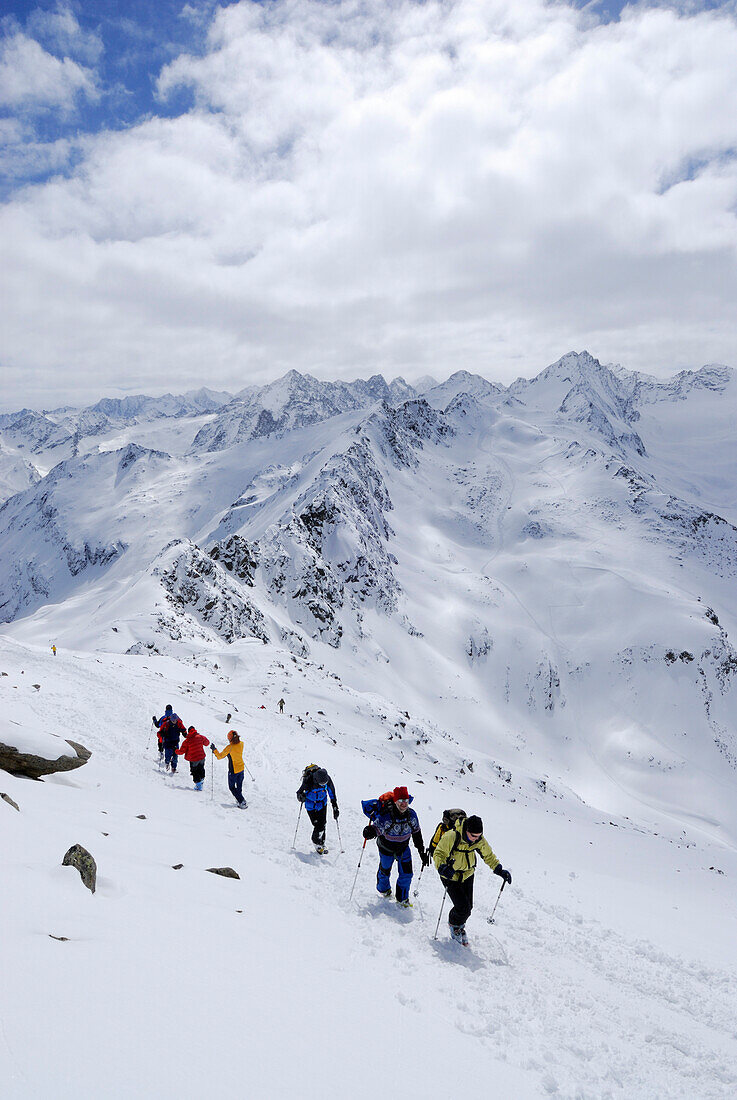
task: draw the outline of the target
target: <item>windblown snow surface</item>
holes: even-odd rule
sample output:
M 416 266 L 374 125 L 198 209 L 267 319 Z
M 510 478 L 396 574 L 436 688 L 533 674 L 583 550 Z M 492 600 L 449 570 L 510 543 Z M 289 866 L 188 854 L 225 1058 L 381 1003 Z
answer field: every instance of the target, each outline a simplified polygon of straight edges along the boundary
M 35 782 L 0 772 L 0 787 L 21 809 L 1 800 L 0 1070 L 3 1098 L 291 1096 L 368 1099 L 391 1089 L 423 1097 L 724 1098 L 737 1096 L 736 850 L 737 540 L 734 373 L 718 366 L 661 383 L 602 366 L 583 352 L 505 390 L 460 372 L 421 399 L 375 380 L 335 392 L 292 376 L 266 393 L 244 393 L 233 409 L 115 427 L 56 460 L 34 413 L 11 418 L 11 446 L 31 450 L 45 476 L 0 506 L 0 741 L 33 751 L 43 740 L 80 742 L 93 752 L 84 767 Z M 486 837 L 514 881 L 500 896 L 500 879 L 479 866 L 467 949 L 450 943 L 440 881 L 432 867 L 414 880 L 411 912 L 376 895 L 376 844 L 363 846 L 360 802 L 399 784 L 408 785 L 427 842 L 445 807 L 458 806 L 483 817 Z M 185 761 L 174 776 L 160 772 L 151 721 L 168 704 L 220 747 L 231 727 L 245 740 L 247 810 L 238 810 L 228 791 L 226 763 L 209 760 L 205 790 L 194 792 Z M 317 856 L 294 794 L 308 762 L 325 765 L 336 782 L 341 833 L 328 821 L 329 855 Z M 99 867 L 94 896 L 61 858 L 74 842 L 89 848 Z M 207 873 L 225 865 L 238 871 L 239 881 Z M 263 432 L 266 406 L 280 430 Z

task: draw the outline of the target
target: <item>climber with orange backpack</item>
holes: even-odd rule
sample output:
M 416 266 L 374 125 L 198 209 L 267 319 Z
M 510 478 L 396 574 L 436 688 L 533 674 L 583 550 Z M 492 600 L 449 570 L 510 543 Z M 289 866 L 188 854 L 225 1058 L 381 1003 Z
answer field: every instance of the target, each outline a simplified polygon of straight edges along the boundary
M 417 814 L 409 807 L 412 799 L 405 786 L 399 786 L 375 799 L 362 801 L 363 812 L 370 819 L 363 831 L 364 840 L 376 839 L 379 852 L 379 866 L 377 872 L 377 890 L 381 896 L 388 898 L 392 896 L 390 885 L 390 873 L 395 859 L 398 869 L 395 896 L 397 903 L 404 908 L 410 908 L 409 892 L 413 874 L 412 858 L 409 844 L 410 838 L 417 849 L 423 869 L 429 863 L 429 855 L 425 848 Z

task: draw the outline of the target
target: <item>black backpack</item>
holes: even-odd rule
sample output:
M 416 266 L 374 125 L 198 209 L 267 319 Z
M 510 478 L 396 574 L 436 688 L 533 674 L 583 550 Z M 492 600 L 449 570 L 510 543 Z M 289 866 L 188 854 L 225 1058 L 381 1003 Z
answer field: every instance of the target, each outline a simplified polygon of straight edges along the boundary
M 458 808 L 451 808 L 443 811 L 441 822 L 438 825 L 428 846 L 428 851 L 431 858 L 434 854 L 436 848 L 442 837 L 449 829 L 454 828 L 459 820 L 463 819 L 467 816 L 465 810 Z M 458 841 L 457 838 L 450 853 L 452 857 L 453 851 Z

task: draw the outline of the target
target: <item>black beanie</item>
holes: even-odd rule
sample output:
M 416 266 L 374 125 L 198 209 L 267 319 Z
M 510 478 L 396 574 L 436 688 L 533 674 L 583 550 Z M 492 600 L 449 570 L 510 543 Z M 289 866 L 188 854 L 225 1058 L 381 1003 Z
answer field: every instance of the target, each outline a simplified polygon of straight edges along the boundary
M 473 815 L 466 819 L 465 824 L 465 829 L 466 833 L 483 833 L 483 823 L 480 817 Z

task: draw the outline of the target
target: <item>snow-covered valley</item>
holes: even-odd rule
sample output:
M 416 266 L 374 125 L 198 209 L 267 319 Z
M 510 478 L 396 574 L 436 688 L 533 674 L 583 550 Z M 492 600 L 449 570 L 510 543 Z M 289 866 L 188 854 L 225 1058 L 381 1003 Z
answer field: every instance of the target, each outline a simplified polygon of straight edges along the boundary
M 320 384 L 298 375 L 233 397 L 207 392 L 108 410 L 104 433 L 82 435 L 89 410 L 29 416 L 0 418 L 0 443 L 15 464 L 3 483 L 18 487 L 18 454 L 39 464 L 27 485 L 0 505 L 0 741 L 14 745 L 39 728 L 92 750 L 88 764 L 37 783 L 0 773 L 20 812 L 3 801 L 3 970 L 9 1005 L 0 1030 L 0 1068 L 13 1096 L 186 1096 L 240 1089 L 255 1097 L 304 1094 L 306 1066 L 321 1095 L 367 1097 L 391 1083 L 431 1098 L 465 1092 L 502 1097 L 729 1097 L 737 1091 L 736 851 L 737 501 L 735 497 L 737 394 L 734 371 L 714 366 L 664 382 L 603 365 L 582 352 L 506 389 L 462 373 L 417 391 L 403 383 Z M 448 942 L 446 919 L 433 939 L 443 891 L 434 869 L 425 870 L 410 914 L 377 897 L 375 847 L 369 843 L 349 902 L 362 843 L 360 802 L 400 783 L 408 785 L 427 841 L 445 808 L 457 805 L 483 817 L 486 837 L 513 877 L 488 925 L 500 882 L 480 866 L 468 950 Z M 149 717 L 166 703 L 220 746 L 232 726 L 245 741 L 249 808 L 240 814 L 227 790 L 223 763 L 196 793 L 186 770 L 161 775 Z M 329 824 L 330 855 L 314 855 L 304 819 L 292 850 L 301 768 L 314 759 L 336 781 L 344 853 Z M 92 897 L 61 858 L 73 842 L 90 849 L 100 869 Z M 106 1081 L 93 1087 L 82 1038 Z M 240 882 L 205 873 L 224 864 L 238 870 Z M 36 1056 L 40 1025 L 46 1057 Z

